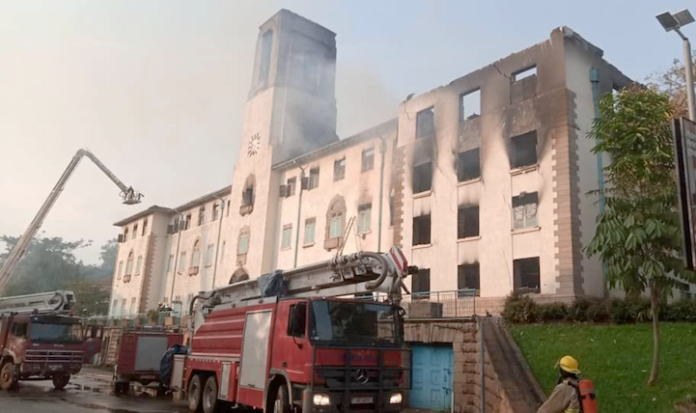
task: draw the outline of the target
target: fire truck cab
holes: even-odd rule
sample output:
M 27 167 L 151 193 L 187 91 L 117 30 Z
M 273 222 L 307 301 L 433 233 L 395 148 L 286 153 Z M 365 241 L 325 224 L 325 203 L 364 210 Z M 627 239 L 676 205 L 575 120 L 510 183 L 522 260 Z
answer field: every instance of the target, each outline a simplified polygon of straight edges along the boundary
M 386 254 L 358 253 L 346 259 L 340 257 L 325 265 L 271 274 L 277 287 L 269 296 L 263 290 L 262 281 L 252 280 L 215 290 L 202 299 L 197 308 L 190 355 L 185 356 L 183 372 L 172 377 L 181 377 L 181 383 L 172 383 L 173 387 L 186 390 L 190 410 L 211 413 L 222 403 L 255 408 L 270 412 L 398 412 L 404 408 L 405 392 L 410 386 L 410 353 L 403 343 L 403 311 L 398 302 L 403 277 L 418 269 L 405 266 L 405 260 L 400 262 L 401 271 Z M 355 298 L 386 284 L 388 300 L 382 302 L 372 299 Z

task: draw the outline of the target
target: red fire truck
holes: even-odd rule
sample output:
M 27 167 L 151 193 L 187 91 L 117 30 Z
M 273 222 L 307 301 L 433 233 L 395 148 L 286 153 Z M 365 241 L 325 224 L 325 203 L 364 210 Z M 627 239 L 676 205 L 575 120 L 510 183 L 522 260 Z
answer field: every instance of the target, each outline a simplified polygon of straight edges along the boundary
M 399 306 L 404 277 L 418 269 L 408 266 L 401 250 L 394 248 L 387 254 L 362 252 L 284 272 L 280 271 L 218 289 L 196 297 L 191 304 L 193 337 L 190 355 L 176 357 L 185 359 L 183 363 L 174 363 L 172 387 L 186 392 L 190 410 L 211 413 L 221 404 L 255 408 L 270 412 L 399 412 L 405 407 L 405 392 L 410 386 L 410 353 L 403 343 L 403 309 Z M 374 299 L 374 292 L 386 292 L 387 299 L 381 302 Z
M 7 390 L 16 387 L 18 380 L 33 380 L 52 379 L 55 389 L 62 389 L 68 384 L 71 374 L 79 373 L 83 362 L 83 344 L 81 319 L 68 314 L 74 305 L 74 294 L 69 291 L 55 291 L 55 292 L 0 298 L 0 389 Z

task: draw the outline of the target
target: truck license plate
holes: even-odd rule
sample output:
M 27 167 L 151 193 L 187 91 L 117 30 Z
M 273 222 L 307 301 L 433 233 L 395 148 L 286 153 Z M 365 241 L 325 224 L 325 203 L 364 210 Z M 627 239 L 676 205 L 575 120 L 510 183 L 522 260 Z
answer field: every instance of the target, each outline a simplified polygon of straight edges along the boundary
M 351 400 L 352 404 L 369 404 L 373 403 L 373 398 L 371 397 L 353 397 Z

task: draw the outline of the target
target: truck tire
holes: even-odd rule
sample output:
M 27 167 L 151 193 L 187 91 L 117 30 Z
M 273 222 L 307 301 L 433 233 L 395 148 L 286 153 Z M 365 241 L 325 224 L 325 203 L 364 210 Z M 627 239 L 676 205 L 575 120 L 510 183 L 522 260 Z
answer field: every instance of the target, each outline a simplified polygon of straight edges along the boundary
M 69 383 L 70 379 L 70 374 L 59 374 L 61 375 L 56 375 L 52 377 L 52 379 L 53 385 L 56 390 L 60 390 L 64 389 L 67 384 Z
M 288 398 L 287 389 L 284 383 L 280 383 L 277 389 L 272 412 L 275 413 L 288 413 L 291 411 Z
M 200 375 L 196 374 L 192 377 L 190 384 L 189 382 L 187 395 L 188 399 L 188 407 L 190 412 L 196 412 L 200 411 L 201 406 L 202 384 Z
M 17 378 L 15 374 L 15 365 L 11 360 L 4 363 L 0 368 L 0 390 L 10 390 L 17 387 Z
M 203 391 L 202 404 L 204 413 L 215 413 L 217 409 L 218 403 L 218 387 L 215 375 L 211 375 L 206 381 Z

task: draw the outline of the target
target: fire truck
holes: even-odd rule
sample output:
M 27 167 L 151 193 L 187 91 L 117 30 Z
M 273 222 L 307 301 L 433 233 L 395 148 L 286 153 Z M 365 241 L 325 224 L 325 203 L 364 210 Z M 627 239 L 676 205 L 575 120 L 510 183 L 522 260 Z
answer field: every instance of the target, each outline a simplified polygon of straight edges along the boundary
M 410 388 L 410 353 L 403 343 L 403 309 L 399 306 L 404 277 L 417 271 L 417 267 L 408 266 L 402 251 L 393 247 L 387 254 L 363 252 L 335 257 L 330 260 L 287 271 L 277 271 L 255 279 L 237 283 L 194 296 L 190 306 L 192 337 L 190 354 L 175 356 L 171 386 L 185 394 L 191 411 L 214 412 L 221 404 L 259 409 L 269 412 L 399 412 L 405 407 L 405 391 Z
M 62 389 L 68 384 L 71 374 L 76 374 L 81 370 L 83 361 L 83 344 L 81 319 L 70 314 L 75 302 L 72 291 L 55 291 L 46 293 L 0 298 L 0 389 L 8 390 L 16 387 L 19 380 L 33 380 L 52 379 L 55 389 Z

